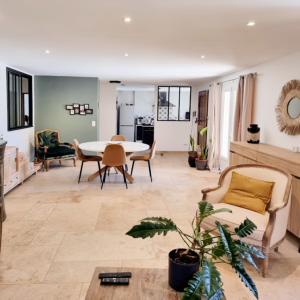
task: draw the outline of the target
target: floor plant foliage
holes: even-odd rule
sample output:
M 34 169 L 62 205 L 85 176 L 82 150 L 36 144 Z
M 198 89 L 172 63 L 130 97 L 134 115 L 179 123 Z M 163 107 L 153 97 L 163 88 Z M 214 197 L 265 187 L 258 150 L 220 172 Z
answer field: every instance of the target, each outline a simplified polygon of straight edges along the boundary
M 178 233 L 186 245 L 187 251 L 180 254 L 183 256 L 188 253 L 190 249 L 199 254 L 200 260 L 200 267 L 188 284 L 184 291 L 182 299 L 201 299 L 220 300 L 224 298 L 224 293 L 221 275 L 217 268 L 218 263 L 229 264 L 237 274 L 246 287 L 252 292 L 254 296 L 258 299 L 258 292 L 255 283 L 247 272 L 243 263 L 246 261 L 257 270 L 259 270 L 254 258 L 264 259 L 263 253 L 257 248 L 242 241 L 242 239 L 250 235 L 256 229 L 256 225 L 250 220 L 246 218 L 234 231 L 230 231 L 227 225 L 222 224 L 216 221 L 214 228 L 207 230 L 201 229 L 201 225 L 204 219 L 212 215 L 222 212 L 227 212 L 231 213 L 231 210 L 225 208 L 219 209 L 214 209 L 213 205 L 204 201 L 199 202 L 197 211 L 192 223 L 193 235 L 186 234 L 170 219 L 162 217 L 150 217 L 142 219 L 139 224 L 132 227 L 126 234 L 134 238 L 151 238 L 161 234 L 165 235 L 169 232 L 174 231 Z

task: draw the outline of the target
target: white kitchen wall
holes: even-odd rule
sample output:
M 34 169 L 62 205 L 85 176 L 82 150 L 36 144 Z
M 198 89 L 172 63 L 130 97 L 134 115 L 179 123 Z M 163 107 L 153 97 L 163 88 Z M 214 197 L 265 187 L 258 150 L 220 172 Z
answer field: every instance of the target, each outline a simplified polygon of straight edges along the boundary
M 155 139 L 157 143 L 157 151 L 188 151 L 189 147 L 189 136 L 191 133 L 195 136 L 196 130 L 195 118 L 192 115 L 193 111 L 197 111 L 198 100 L 198 96 L 199 88 L 195 86 L 192 86 L 191 106 L 191 120 L 186 122 L 184 121 L 158 121 L 155 115 Z M 155 106 L 156 104 L 155 112 L 157 109 L 157 87 L 156 85 L 155 96 Z M 171 86 L 173 84 L 166 84 Z
M 295 79 L 300 80 L 300 52 L 298 52 L 293 54 L 262 64 L 243 70 L 240 72 L 232 74 L 216 79 L 217 83 L 235 78 L 242 74 L 252 73 L 257 72 L 254 114 L 254 122 L 259 124 L 261 128 L 261 142 L 281 147 L 291 149 L 295 146 L 300 146 L 300 135 L 293 136 L 280 132 L 277 123 L 275 110 L 281 91 L 283 85 L 290 80 Z M 205 83 L 207 84 L 202 84 L 200 88 L 207 88 L 210 82 Z
M 113 84 L 106 81 L 100 81 L 100 87 L 99 110 L 99 140 L 110 140 L 112 136 L 116 134 L 117 130 L 117 112 L 116 108 L 117 92 L 117 84 Z
M 0 63 L 0 136 L 3 135 L 3 138 L 9 143 L 6 145 L 16 146 L 25 154 L 28 159 L 33 159 L 34 155 L 34 127 L 29 128 L 11 131 L 7 131 L 7 98 L 6 75 L 6 67 L 7 67 L 4 63 Z M 19 70 L 26 73 L 26 70 Z M 33 103 L 34 101 L 34 94 L 33 96 Z M 33 123 L 34 121 L 34 115 L 33 117 Z M 34 92 L 34 86 L 33 89 Z M 33 105 L 34 108 L 34 102 Z

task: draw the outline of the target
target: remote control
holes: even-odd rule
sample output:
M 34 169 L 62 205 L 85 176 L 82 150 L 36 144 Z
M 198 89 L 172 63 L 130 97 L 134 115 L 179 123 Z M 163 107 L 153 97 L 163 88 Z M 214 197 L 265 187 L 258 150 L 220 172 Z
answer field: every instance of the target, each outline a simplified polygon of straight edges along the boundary
M 98 279 L 99 277 L 99 279 L 106 278 L 131 278 L 132 274 L 131 272 L 117 272 L 115 273 L 99 273 Z
M 101 281 L 101 285 L 129 285 L 129 278 L 102 278 Z

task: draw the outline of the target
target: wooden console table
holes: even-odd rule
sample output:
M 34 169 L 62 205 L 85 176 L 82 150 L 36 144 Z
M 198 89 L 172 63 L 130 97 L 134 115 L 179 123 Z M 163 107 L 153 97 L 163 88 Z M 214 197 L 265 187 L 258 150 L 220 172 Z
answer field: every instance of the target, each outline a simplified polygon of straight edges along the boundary
M 180 293 L 178 293 L 169 287 L 168 282 L 168 269 L 153 269 L 131 268 L 119 268 L 97 267 L 95 270 L 93 277 L 86 296 L 86 300 L 106 300 L 110 299 L 119 300 L 129 299 L 140 300 L 180 300 Z M 128 286 L 105 286 L 101 285 L 97 275 L 101 272 L 128 272 L 128 271 L 132 272 L 132 277 Z
M 300 251 L 300 153 L 296 153 L 286 149 L 266 144 L 251 144 L 244 142 L 232 142 L 230 148 L 230 165 L 233 165 L 249 163 L 259 163 L 273 166 L 281 169 L 292 175 L 292 182 L 291 205 L 289 221 L 288 226 L 288 230 L 299 238 L 299 253 Z

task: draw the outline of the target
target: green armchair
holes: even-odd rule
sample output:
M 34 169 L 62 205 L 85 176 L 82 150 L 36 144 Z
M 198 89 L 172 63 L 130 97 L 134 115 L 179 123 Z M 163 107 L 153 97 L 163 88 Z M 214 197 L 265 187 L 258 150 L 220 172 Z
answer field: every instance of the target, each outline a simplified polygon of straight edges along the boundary
M 54 160 L 59 160 L 60 164 L 62 160 L 73 160 L 74 168 L 76 165 L 76 161 L 75 150 L 73 145 L 69 143 L 64 143 L 60 141 L 59 132 L 56 130 L 46 129 L 41 131 L 36 132 L 35 138 L 36 150 L 36 156 L 37 160 L 42 162 L 44 167 L 48 172 L 50 162 Z

